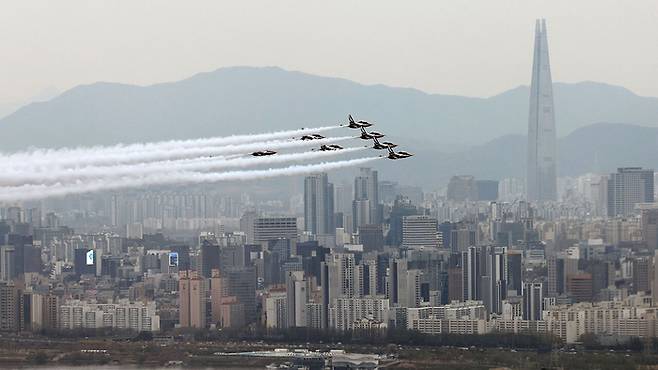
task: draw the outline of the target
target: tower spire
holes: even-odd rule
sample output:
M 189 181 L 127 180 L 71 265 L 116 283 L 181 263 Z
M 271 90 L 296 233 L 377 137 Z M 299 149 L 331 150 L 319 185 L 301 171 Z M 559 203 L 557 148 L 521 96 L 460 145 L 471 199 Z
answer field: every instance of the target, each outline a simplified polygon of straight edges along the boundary
M 552 83 L 549 60 L 546 24 L 545 19 L 536 19 L 535 40 L 530 95 L 528 130 L 527 185 L 527 198 L 531 201 L 551 201 L 557 199 L 556 152 L 556 137 Z

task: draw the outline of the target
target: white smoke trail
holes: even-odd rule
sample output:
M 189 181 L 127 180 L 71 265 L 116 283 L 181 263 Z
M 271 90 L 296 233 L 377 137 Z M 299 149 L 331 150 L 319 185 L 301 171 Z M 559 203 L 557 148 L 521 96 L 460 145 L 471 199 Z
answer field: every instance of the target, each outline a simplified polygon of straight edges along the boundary
M 55 156 L 28 161 L 0 163 L 0 172 L 36 171 L 40 172 L 51 171 L 54 167 L 69 168 L 76 168 L 84 166 L 116 165 L 145 162 L 192 158 L 203 156 L 213 156 L 240 153 L 245 153 L 253 151 L 309 147 L 352 139 L 353 135 L 308 141 L 294 140 L 276 140 L 243 144 L 203 147 L 194 147 L 175 149 L 157 149 L 145 151 L 124 153 L 120 152 L 112 153 L 106 153 L 102 151 L 91 153 L 81 157 L 77 156 Z
M 8 171 L 0 172 L 0 186 L 17 186 L 27 184 L 38 184 L 69 183 L 79 181 L 121 177 L 137 177 L 160 173 L 188 171 L 208 171 L 227 168 L 245 167 L 316 159 L 351 153 L 366 149 L 366 147 L 355 147 L 334 151 L 317 151 L 289 153 L 263 157 L 249 157 L 229 159 L 204 157 L 200 158 L 141 163 L 130 165 L 106 166 L 89 166 L 77 168 L 54 168 L 44 171 L 24 171 L 14 172 Z
M 107 190 L 113 190 L 151 186 L 183 184 L 192 184 L 209 183 L 225 181 L 241 181 L 270 178 L 281 176 L 292 176 L 318 172 L 322 172 L 346 167 L 359 165 L 382 158 L 380 157 L 366 157 L 356 159 L 307 165 L 300 165 L 262 170 L 242 171 L 232 171 L 220 173 L 178 172 L 159 174 L 146 177 L 127 177 L 110 180 L 105 179 L 91 182 L 79 182 L 75 184 L 37 185 L 28 185 L 0 188 L 0 202 L 9 202 L 30 200 Z
M 64 158 L 65 157 L 78 157 L 101 152 L 108 154 L 135 152 L 143 152 L 152 150 L 175 149 L 209 146 L 216 146 L 242 144 L 256 142 L 289 138 L 306 134 L 322 132 L 341 127 L 336 125 L 304 129 L 290 130 L 259 134 L 240 135 L 184 140 L 174 140 L 146 143 L 124 144 L 119 144 L 111 146 L 101 146 L 70 148 L 50 149 L 36 149 L 29 151 L 5 155 L 0 154 L 0 162 L 33 161 L 41 158 L 54 157 Z

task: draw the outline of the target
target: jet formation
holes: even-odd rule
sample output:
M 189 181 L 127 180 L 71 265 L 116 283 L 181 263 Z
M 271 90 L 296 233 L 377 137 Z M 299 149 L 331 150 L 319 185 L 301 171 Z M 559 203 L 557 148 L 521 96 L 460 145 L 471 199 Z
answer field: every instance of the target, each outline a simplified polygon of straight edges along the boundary
M 374 125 L 372 123 L 362 120 L 355 121 L 351 114 L 348 117 L 348 123 L 339 125 L 342 127 L 346 127 L 352 129 L 356 129 L 360 130 L 360 136 L 356 137 L 363 140 L 372 140 L 373 144 L 372 149 L 379 150 L 388 150 L 388 155 L 380 155 L 380 157 L 393 160 L 404 159 L 414 155 L 405 151 L 394 151 L 393 148 L 396 148 L 398 145 L 388 141 L 378 141 L 386 135 L 376 131 L 368 131 L 365 129 Z M 335 144 L 323 144 L 317 149 L 311 149 L 314 151 L 333 151 L 343 149 L 342 146 Z M 326 139 L 326 137 L 318 134 L 309 134 L 296 138 L 291 138 L 295 140 L 310 141 L 315 140 Z M 277 154 L 277 152 L 270 150 L 264 150 L 251 153 L 252 156 L 267 156 Z

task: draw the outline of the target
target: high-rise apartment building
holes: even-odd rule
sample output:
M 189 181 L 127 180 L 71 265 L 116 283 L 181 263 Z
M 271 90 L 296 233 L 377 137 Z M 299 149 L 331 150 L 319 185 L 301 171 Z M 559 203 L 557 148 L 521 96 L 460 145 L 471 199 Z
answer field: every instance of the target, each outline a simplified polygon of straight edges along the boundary
M 11 282 L 0 282 L 0 332 L 6 331 L 9 332 L 15 332 L 20 330 L 21 313 L 20 306 L 21 297 L 22 295 L 20 290 Z
M 179 274 L 179 327 L 206 328 L 206 313 L 204 281 L 196 271 L 181 271 Z
M 556 145 L 556 131 L 551 72 L 550 68 L 546 26 L 545 20 L 537 20 L 536 25 L 532 75 L 530 93 L 530 103 L 528 127 L 527 186 L 527 200 L 532 201 L 557 201 Z

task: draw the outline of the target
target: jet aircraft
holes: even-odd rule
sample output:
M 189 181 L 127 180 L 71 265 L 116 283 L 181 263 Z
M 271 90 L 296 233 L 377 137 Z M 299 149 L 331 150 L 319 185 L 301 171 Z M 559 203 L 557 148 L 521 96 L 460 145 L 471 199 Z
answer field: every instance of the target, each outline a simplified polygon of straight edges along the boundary
M 355 121 L 351 115 L 352 114 L 348 115 L 348 123 L 347 127 L 350 128 L 355 129 L 364 128 L 372 126 L 372 124 L 366 121 L 361 120 L 357 121 Z
M 267 156 L 276 154 L 276 152 L 275 151 L 267 150 L 263 150 L 265 151 L 260 151 L 254 152 L 250 155 L 258 157 L 259 156 Z
M 405 151 L 402 151 L 394 152 L 389 146 L 388 151 L 389 153 L 387 157 L 389 159 L 395 160 L 400 159 L 404 159 L 412 156 L 414 155 L 410 153 Z
M 320 146 L 319 151 L 331 151 L 343 149 L 343 147 L 339 145 L 335 144 L 330 144 L 332 145 L 324 145 Z
M 311 134 L 309 135 L 302 135 L 304 136 L 300 137 L 300 140 L 305 141 L 312 140 L 316 140 L 325 138 L 326 137 L 318 134 Z
M 368 132 L 363 128 L 361 128 L 361 133 L 360 138 L 364 140 L 371 140 L 376 138 L 378 139 L 383 137 L 386 136 L 378 132 L 372 131 L 373 132 Z
M 379 142 L 379 140 L 377 138 L 373 137 L 374 144 L 372 148 L 379 150 L 380 150 L 397 147 L 397 144 L 396 144 L 389 142 Z

